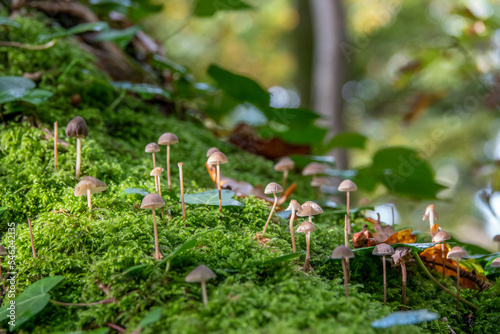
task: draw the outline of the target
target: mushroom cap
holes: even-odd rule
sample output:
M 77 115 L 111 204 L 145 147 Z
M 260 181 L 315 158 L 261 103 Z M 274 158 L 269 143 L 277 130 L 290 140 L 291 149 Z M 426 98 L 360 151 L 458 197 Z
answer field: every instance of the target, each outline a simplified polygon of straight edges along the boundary
M 500 233 L 499 235 L 495 235 L 493 238 L 493 241 L 498 242 L 500 242 Z
M 303 168 L 302 175 L 309 175 L 322 174 L 326 173 L 326 166 L 322 164 L 314 162 L 310 162 L 304 169 Z
M 495 259 L 491 262 L 490 266 L 494 268 L 500 267 L 500 257 L 499 257 Z
M 148 143 L 145 148 L 145 152 L 150 153 L 158 152 L 160 151 L 160 147 L 155 143 Z
M 150 176 L 157 176 L 162 174 L 164 170 L 165 169 L 161 167 L 157 167 L 155 168 L 151 171 Z
M 422 220 L 429 220 L 430 214 L 432 213 L 435 220 L 438 220 L 439 218 L 435 208 L 435 205 L 431 204 L 426 207 L 425 212 L 423 216 Z
M 0 256 L 4 256 L 8 254 L 7 250 L 6 249 L 3 245 L 0 245 Z
M 301 206 L 297 200 L 293 199 L 292 199 L 286 211 L 296 211 L 301 210 L 302 207 Z
M 451 237 L 447 232 L 440 230 L 442 231 L 437 232 L 432 239 L 433 242 L 437 242 L 437 243 L 445 241 L 451 239 Z
M 208 164 L 215 164 L 213 165 L 220 164 L 224 164 L 228 163 L 228 159 L 227 158 L 222 152 L 218 151 L 213 153 L 209 156 L 209 157 L 207 161 Z
M 284 192 L 282 186 L 275 182 L 270 182 L 266 187 L 264 191 L 265 194 L 278 193 Z
M 343 181 L 339 184 L 338 191 L 343 192 L 348 192 L 357 191 L 357 187 L 355 183 L 352 181 L 347 179 Z
M 306 221 L 299 225 L 296 231 L 299 233 L 302 233 L 311 232 L 317 229 L 315 227 L 311 222 L 307 221 Z
M 87 195 L 87 189 L 90 189 L 90 193 L 92 194 L 101 192 L 107 189 L 107 185 L 103 182 L 95 178 L 90 176 L 86 176 L 77 184 L 74 191 L 74 195 L 77 196 Z
M 158 142 L 159 145 L 169 145 L 173 144 L 178 143 L 178 138 L 175 134 L 167 132 L 168 133 L 164 133 L 159 137 Z
M 200 265 L 192 270 L 185 278 L 186 283 L 187 282 L 202 282 L 211 279 L 216 278 L 216 274 L 208 267 L 204 265 Z
M 144 197 L 141 203 L 141 209 L 154 209 L 162 207 L 166 204 L 165 203 L 163 199 L 159 194 L 155 193 L 150 193 Z
M 325 177 L 318 177 L 314 176 L 311 182 L 311 186 L 313 187 L 328 186 L 331 184 L 329 179 Z
M 332 259 L 353 258 L 355 255 L 351 249 L 345 246 L 341 245 L 334 249 L 331 255 L 331 257 Z
M 293 160 L 288 157 L 284 157 L 278 161 L 274 166 L 274 170 L 280 172 L 281 172 L 292 169 L 293 168 L 295 164 Z
M 303 217 L 306 216 L 310 216 L 319 214 L 323 213 L 323 211 L 321 207 L 316 203 L 311 201 L 308 201 L 301 205 L 301 209 L 297 212 L 297 216 Z
M 211 156 L 212 154 L 216 152 L 220 152 L 220 150 L 216 147 L 212 147 L 208 149 L 206 153 L 206 156 L 207 158 Z
M 459 246 L 455 246 L 448 252 L 447 257 L 448 259 L 453 258 L 459 258 L 468 257 L 469 255 L 464 249 Z
M 66 136 L 70 137 L 85 138 L 88 134 L 88 129 L 87 125 L 85 121 L 82 117 L 78 116 L 77 116 L 71 120 L 68 124 L 65 131 Z
M 394 250 L 393 247 L 388 244 L 384 243 L 382 243 L 377 245 L 376 245 L 372 253 L 374 255 L 380 255 L 378 256 L 386 255 L 390 255 L 394 254 Z

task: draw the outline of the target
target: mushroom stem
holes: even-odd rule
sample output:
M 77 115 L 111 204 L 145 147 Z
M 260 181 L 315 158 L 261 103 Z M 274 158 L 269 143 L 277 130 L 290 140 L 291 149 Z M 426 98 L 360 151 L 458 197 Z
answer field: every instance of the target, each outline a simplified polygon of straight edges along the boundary
M 349 242 L 348 227 L 347 227 L 349 224 L 349 217 L 346 213 L 345 218 L 345 227 L 344 232 L 345 246 L 348 247 L 349 247 Z
M 288 170 L 284 170 L 283 175 L 283 181 L 282 186 L 284 190 L 286 187 L 286 183 L 288 176 Z
M 155 256 L 154 256 L 156 260 L 160 260 L 159 244 L 158 239 L 157 225 L 156 218 L 155 208 L 153 208 L 152 211 L 153 215 L 154 231 L 155 250 Z
M 54 124 L 54 166 L 57 171 L 58 165 L 58 147 L 57 143 L 58 133 L 58 123 L 57 120 Z
M 460 292 L 460 268 L 459 266 L 460 258 L 456 258 L 457 264 L 457 299 L 456 310 L 459 311 Z
M 445 250 L 444 244 L 441 244 L 442 256 L 442 277 L 443 281 L 445 277 L 445 261 L 444 248 Z
M 87 204 L 90 210 L 92 210 L 91 197 L 91 192 L 90 188 L 91 187 L 87 188 Z
M 310 260 L 310 232 L 306 232 L 306 259 L 305 264 L 307 265 L 306 270 L 307 271 L 309 266 Z
M 291 214 L 289 226 L 290 230 L 292 243 L 293 253 L 296 253 L 296 245 L 294 235 L 294 231 L 293 222 L 295 218 L 295 210 L 292 209 L 292 213 Z
M 80 176 L 81 158 L 81 138 L 79 137 L 77 137 L 77 150 L 76 167 L 76 177 L 79 178 Z
M 386 256 L 387 255 L 383 254 L 383 275 L 384 293 L 384 307 L 386 304 L 387 294 L 387 290 L 386 273 Z
M 344 276 L 344 280 L 345 292 L 346 298 L 347 300 L 349 296 L 348 291 L 348 287 L 347 270 L 346 259 L 344 258 L 342 258 L 342 265 Z
M 157 177 L 155 174 L 154 178 L 155 184 L 155 191 L 158 192 L 158 186 Z
M 206 281 L 204 280 L 201 281 L 202 297 L 203 303 L 206 308 L 208 305 L 208 301 L 206 285 Z
M 184 195 L 183 176 L 183 171 L 182 169 L 183 163 L 181 162 L 178 163 L 179 171 L 180 182 L 181 194 L 182 211 L 183 219 L 185 221 L 186 219 L 186 215 L 185 206 Z M 186 222 L 185 222 L 184 223 L 184 227 L 186 227 Z
M 220 165 L 221 164 L 217 163 L 217 184 L 219 199 L 219 210 L 221 214 L 222 212 L 222 207 L 221 194 L 220 177 Z
M 278 199 L 276 193 L 273 193 L 275 199 L 270 213 L 264 228 L 263 233 L 264 235 L 266 232 L 266 230 L 270 221 L 274 211 L 277 204 Z
M 158 193 L 161 197 L 161 182 L 160 175 L 157 176 L 158 182 Z
M 169 192 L 171 189 L 171 182 L 170 165 L 170 146 L 171 145 L 167 144 L 167 169 L 168 187 Z
M 432 232 L 432 227 L 434 224 L 434 216 L 432 211 L 429 212 L 429 217 L 430 229 Z
M 404 261 L 401 261 L 402 275 L 402 305 L 406 305 L 406 281 L 407 277 L 406 266 Z
M 35 258 L 37 257 L 36 254 L 34 243 L 33 235 L 32 231 L 32 227 L 30 218 L 28 218 L 29 231 L 30 235 L 32 250 L 33 257 Z
M 350 193 L 348 190 L 347 195 L 346 205 L 347 207 L 347 215 L 350 219 Z M 349 236 L 351 233 L 351 228 L 350 221 L 348 218 L 347 223 L 347 232 Z
M 156 167 L 156 163 L 155 152 L 152 152 L 153 161 L 154 167 L 155 169 Z

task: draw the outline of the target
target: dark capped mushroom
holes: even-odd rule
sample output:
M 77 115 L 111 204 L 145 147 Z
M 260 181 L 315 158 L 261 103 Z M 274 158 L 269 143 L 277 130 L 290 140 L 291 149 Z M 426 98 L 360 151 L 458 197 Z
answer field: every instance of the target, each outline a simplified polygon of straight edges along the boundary
M 158 143 L 160 145 L 166 145 L 167 147 L 167 152 L 166 161 L 167 169 L 168 187 L 169 192 L 171 189 L 171 183 L 170 162 L 170 145 L 172 145 L 178 143 L 178 138 L 175 134 L 167 132 L 167 133 L 162 134 L 159 138 Z
M 286 184 L 288 176 L 289 170 L 293 168 L 295 164 L 293 160 L 292 160 L 288 157 L 284 157 L 278 161 L 274 166 L 274 170 L 279 172 L 283 172 L 283 178 L 282 187 L 286 189 Z
M 204 306 L 206 307 L 208 306 L 208 302 L 206 284 L 207 280 L 216 278 L 216 274 L 208 267 L 204 265 L 200 265 L 194 269 L 185 277 L 185 281 L 191 283 L 195 282 L 196 283 L 201 283 L 202 293 L 202 298 Z
M 76 197 L 86 195 L 87 197 L 87 203 L 90 210 L 92 209 L 91 198 L 91 194 L 102 192 L 107 189 L 107 185 L 103 182 L 95 178 L 90 176 L 86 176 L 79 182 L 75 188 L 74 193 Z
M 155 209 L 163 207 L 165 203 L 163 199 L 159 194 L 155 193 L 150 193 L 143 198 L 141 205 L 141 209 L 152 209 L 153 216 L 154 230 L 155 252 L 154 258 L 159 261 L 162 257 L 159 250 L 159 245 L 157 228 L 156 217 Z
M 346 259 L 347 260 L 355 256 L 351 249 L 345 246 L 342 246 L 342 245 L 335 248 L 332 253 L 331 256 L 332 259 L 341 259 L 344 277 L 345 295 L 347 299 L 349 295 L 348 292 L 348 279 L 349 275 L 347 271 Z
M 265 225 L 263 232 L 264 235 L 266 231 L 266 230 L 274 212 L 275 208 L 277 204 L 278 198 L 276 194 L 279 193 L 283 192 L 283 188 L 278 184 L 275 182 L 270 182 L 266 187 L 264 193 L 267 194 L 273 194 L 275 199 L 270 213 Z
M 469 256 L 467 252 L 462 248 L 459 246 L 455 246 L 448 252 L 447 257 L 449 259 L 455 259 L 457 263 L 457 301 L 456 308 L 458 312 L 459 310 L 460 287 L 460 258 L 467 257 Z
M 77 116 L 71 120 L 68 124 L 65 132 L 67 137 L 76 137 L 77 141 L 77 147 L 76 170 L 76 177 L 78 178 L 80 177 L 81 159 L 81 139 L 87 137 L 88 133 L 88 128 L 86 122 L 81 116 Z
M 376 246 L 375 247 L 372 253 L 373 255 L 382 256 L 383 258 L 383 274 L 384 296 L 384 305 L 386 305 L 387 293 L 386 272 L 386 255 L 390 255 L 394 254 L 394 249 L 389 245 L 385 243 L 381 243 Z

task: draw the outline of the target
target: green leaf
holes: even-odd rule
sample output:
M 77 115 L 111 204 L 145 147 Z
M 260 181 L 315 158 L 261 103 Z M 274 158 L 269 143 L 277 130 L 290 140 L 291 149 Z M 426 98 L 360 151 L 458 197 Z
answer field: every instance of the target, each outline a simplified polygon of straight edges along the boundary
M 276 257 L 270 260 L 265 261 L 263 264 L 267 265 L 271 264 L 284 262 L 289 260 L 297 258 L 301 255 L 303 254 L 303 252 L 299 252 L 297 253 L 287 254 L 282 256 Z
M 115 88 L 120 89 L 124 89 L 138 94 L 142 98 L 147 100 L 151 99 L 156 95 L 162 96 L 167 99 L 171 99 L 171 94 L 167 91 L 159 86 L 148 84 L 141 83 L 121 82 L 113 82 L 112 84 Z
M 381 319 L 375 321 L 371 323 L 371 326 L 375 328 L 387 328 L 392 327 L 398 325 L 405 325 L 416 324 L 424 322 L 436 320 L 440 317 L 439 314 L 430 311 L 426 309 L 422 309 L 422 310 L 402 311 L 393 312 L 393 313 Z
M 86 32 L 95 31 L 93 32 L 102 31 L 109 29 L 108 23 L 100 21 L 97 22 L 83 23 L 75 26 L 71 28 L 57 32 L 53 34 L 47 35 L 40 35 L 38 39 L 42 42 L 43 41 L 51 40 L 55 38 L 58 38 L 70 36 Z
M 203 192 L 194 194 L 188 194 L 184 196 L 184 200 L 186 204 L 199 204 L 219 206 L 219 201 L 218 190 L 214 189 L 207 191 Z M 243 204 L 237 200 L 231 199 L 235 194 L 233 191 L 224 189 L 225 190 L 221 190 L 221 194 L 222 206 L 243 206 Z
M 147 268 L 150 266 L 147 264 L 140 264 L 138 265 L 137 265 L 130 267 L 120 274 L 117 276 L 124 275 L 130 275 L 140 272 L 138 273 L 142 273 L 146 272 L 142 269 Z
M 145 317 L 141 320 L 137 326 L 138 327 L 144 327 L 154 323 L 160 320 L 162 315 L 162 311 L 161 308 L 154 308 L 147 313 Z
M 14 21 L 7 17 L 0 17 L 0 25 L 3 26 L 10 26 L 18 28 L 22 27 L 21 26 L 20 24 Z
M 194 11 L 195 16 L 202 17 L 208 17 L 213 16 L 216 12 L 220 11 L 237 10 L 241 10 L 250 9 L 253 7 L 241 0 L 196 0 Z
M 8 209 L 6 207 L 0 207 L 0 216 Z
M 132 194 L 139 194 L 145 196 L 149 194 L 150 193 L 142 189 L 138 188 L 127 188 L 120 192 L 119 196 L 126 196 Z
M 187 69 L 183 66 L 173 62 L 158 55 L 154 55 L 152 63 L 156 68 L 161 69 L 167 69 L 173 72 L 179 73 L 182 74 L 187 74 L 189 73 Z
M 122 49 L 126 47 L 134 37 L 134 36 L 142 29 L 136 26 L 134 26 L 121 30 L 114 30 L 104 31 L 98 34 L 94 39 L 96 41 L 111 41 L 116 43 Z
M 345 132 L 337 135 L 331 139 L 324 149 L 326 151 L 330 150 L 337 147 L 344 148 L 351 148 L 364 149 L 367 141 L 366 137 L 358 133 L 352 132 Z
M 285 141 L 292 144 L 303 145 L 320 145 L 329 130 L 322 128 L 309 124 L 311 125 L 301 129 L 292 129 L 282 132 L 275 132 L 276 135 Z

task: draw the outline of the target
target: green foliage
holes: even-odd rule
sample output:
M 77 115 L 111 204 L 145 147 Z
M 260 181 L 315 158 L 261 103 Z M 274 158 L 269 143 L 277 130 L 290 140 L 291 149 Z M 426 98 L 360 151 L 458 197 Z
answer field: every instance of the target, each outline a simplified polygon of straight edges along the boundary
M 92 31 L 96 32 L 97 31 L 104 31 L 109 29 L 108 23 L 104 22 L 91 22 L 87 23 L 82 23 L 75 26 L 71 28 L 65 30 L 61 30 L 55 33 L 47 35 L 39 35 L 39 41 L 42 42 L 50 40 L 57 38 L 66 37 L 82 33 Z
M 327 151 L 337 147 L 342 148 L 351 148 L 364 149 L 368 139 L 364 136 L 358 133 L 352 132 L 346 132 L 339 134 L 332 138 L 325 147 L 325 151 Z
M 155 95 L 159 95 L 167 99 L 171 99 L 171 94 L 167 91 L 159 86 L 148 84 L 142 83 L 120 82 L 113 82 L 112 84 L 115 88 L 122 89 L 132 92 L 136 93 L 144 99 L 148 100 L 154 98 Z
M 116 43 L 122 49 L 126 47 L 134 37 L 134 36 L 142 29 L 136 26 L 134 26 L 121 30 L 113 30 L 113 29 L 99 33 L 94 39 L 96 41 L 112 41 Z
M 44 90 L 35 88 L 36 86 L 34 82 L 23 77 L 11 76 L 2 76 L 0 79 L 0 104 L 16 101 L 28 102 L 37 106 L 52 96 L 51 92 Z
M 208 17 L 212 16 L 219 11 L 238 10 L 244 10 L 253 8 L 248 4 L 242 0 L 196 0 L 194 10 L 194 14 L 199 17 Z
M 218 190 L 214 189 L 207 191 L 203 192 L 194 194 L 187 194 L 183 197 L 186 204 L 199 204 L 219 206 L 219 201 Z M 223 189 L 221 191 L 221 200 L 222 206 L 242 206 L 242 204 L 238 201 L 231 198 L 235 195 L 234 191 Z

